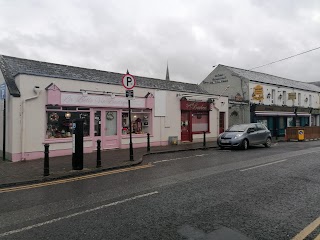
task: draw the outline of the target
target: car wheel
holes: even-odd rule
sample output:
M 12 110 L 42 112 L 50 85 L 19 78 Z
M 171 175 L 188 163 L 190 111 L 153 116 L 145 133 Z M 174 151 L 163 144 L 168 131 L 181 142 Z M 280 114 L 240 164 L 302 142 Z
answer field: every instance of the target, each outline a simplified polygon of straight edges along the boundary
M 244 139 L 242 142 L 241 146 L 243 150 L 247 150 L 249 146 L 249 143 L 247 139 Z
M 267 148 L 270 148 L 272 143 L 271 139 L 272 138 L 268 137 L 265 144 L 263 145 Z

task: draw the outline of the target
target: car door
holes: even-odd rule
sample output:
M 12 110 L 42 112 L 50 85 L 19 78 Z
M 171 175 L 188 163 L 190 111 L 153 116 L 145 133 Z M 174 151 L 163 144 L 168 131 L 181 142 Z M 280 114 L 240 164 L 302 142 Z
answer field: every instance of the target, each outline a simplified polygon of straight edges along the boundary
M 256 144 L 257 143 L 256 130 L 256 126 L 254 125 L 250 125 L 247 129 L 247 137 L 249 141 L 249 144 L 252 145 Z
M 268 131 L 262 124 L 258 123 L 257 125 L 256 123 L 256 136 L 257 144 L 261 144 L 265 143 L 268 135 Z

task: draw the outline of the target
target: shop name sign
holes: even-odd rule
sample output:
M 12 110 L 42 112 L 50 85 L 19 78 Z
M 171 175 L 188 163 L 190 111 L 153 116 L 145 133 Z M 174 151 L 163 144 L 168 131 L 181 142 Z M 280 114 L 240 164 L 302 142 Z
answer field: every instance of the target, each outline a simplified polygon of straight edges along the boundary
M 127 108 L 128 106 L 128 99 L 124 97 L 116 97 L 112 98 L 111 96 L 101 95 L 91 95 L 83 96 L 82 94 L 72 93 L 66 93 L 62 92 L 61 95 L 61 105 L 72 105 L 82 107 L 80 106 L 109 107 L 122 107 Z M 136 108 L 145 108 L 145 99 L 143 98 L 137 98 L 131 101 L 131 107 Z
M 210 104 L 206 102 L 197 102 L 185 101 L 181 101 L 181 110 L 189 110 L 204 111 L 208 111 L 210 109 L 208 105 Z
M 224 74 L 218 74 L 214 76 L 212 80 L 213 81 L 203 81 L 204 84 L 215 84 L 224 82 L 228 82 L 228 80 Z
M 295 100 L 296 98 L 296 93 L 294 92 L 290 93 L 288 93 L 288 100 Z

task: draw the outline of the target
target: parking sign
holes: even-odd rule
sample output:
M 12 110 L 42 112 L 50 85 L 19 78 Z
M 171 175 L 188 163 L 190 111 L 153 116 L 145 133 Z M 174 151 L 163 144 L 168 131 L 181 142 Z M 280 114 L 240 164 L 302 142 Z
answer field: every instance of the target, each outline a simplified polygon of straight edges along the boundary
M 136 81 L 134 77 L 130 74 L 125 74 L 122 79 L 122 84 L 126 89 L 130 90 L 134 88 L 136 84 Z

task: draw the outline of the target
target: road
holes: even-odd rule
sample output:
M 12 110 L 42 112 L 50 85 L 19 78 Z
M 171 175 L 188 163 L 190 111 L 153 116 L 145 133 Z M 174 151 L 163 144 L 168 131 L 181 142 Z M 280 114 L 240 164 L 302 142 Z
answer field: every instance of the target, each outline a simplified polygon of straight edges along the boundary
M 0 189 L 0 239 L 241 239 L 311 239 L 319 239 L 320 229 L 320 158 L 320 141 L 308 142 L 279 143 L 268 149 L 261 147 L 252 148 L 247 151 L 233 150 L 221 150 L 191 151 L 172 154 L 151 155 L 144 161 L 144 165 L 129 169 L 113 171 L 94 176 L 39 185 L 9 189 Z

